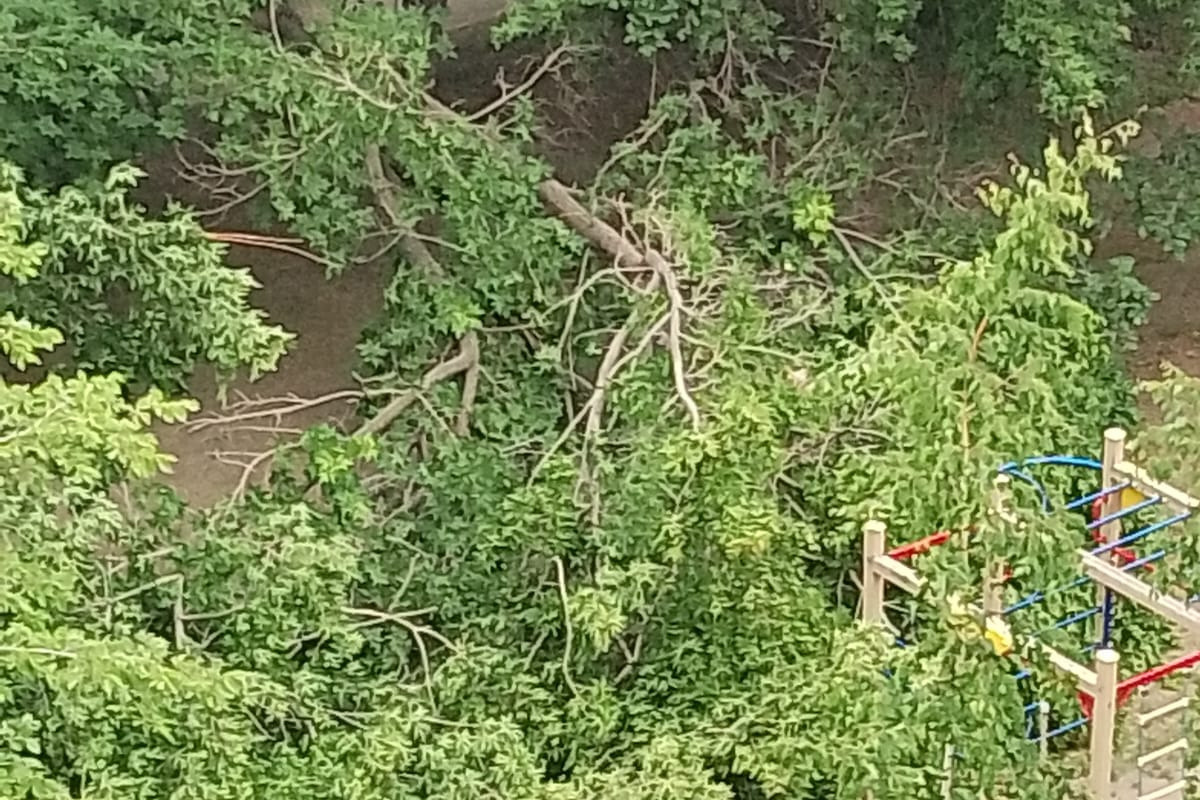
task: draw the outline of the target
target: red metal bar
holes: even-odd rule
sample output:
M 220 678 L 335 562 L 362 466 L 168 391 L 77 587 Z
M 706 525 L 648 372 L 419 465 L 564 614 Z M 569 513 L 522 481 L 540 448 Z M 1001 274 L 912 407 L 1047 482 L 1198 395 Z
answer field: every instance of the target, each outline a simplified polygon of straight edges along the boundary
M 919 540 L 893 548 L 886 554 L 892 558 L 903 561 L 928 551 L 947 542 L 952 537 L 952 532 L 947 530 L 938 532 Z
M 1124 702 L 1136 689 L 1156 682 L 1172 674 L 1189 668 L 1200 663 L 1200 650 L 1192 653 L 1125 679 L 1118 684 L 1118 703 Z
M 1140 688 L 1154 683 L 1175 673 L 1189 668 L 1200 663 L 1200 650 L 1129 677 L 1119 683 L 1117 687 L 1117 703 L 1119 708 Z M 1080 690 L 1077 695 L 1085 716 L 1091 717 L 1094 698 L 1089 694 Z

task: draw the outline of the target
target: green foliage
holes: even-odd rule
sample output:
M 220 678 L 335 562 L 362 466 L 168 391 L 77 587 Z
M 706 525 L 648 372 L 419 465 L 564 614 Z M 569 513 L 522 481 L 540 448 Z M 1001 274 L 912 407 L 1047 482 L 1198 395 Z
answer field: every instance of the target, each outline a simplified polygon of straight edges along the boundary
M 1166 252 L 1180 259 L 1200 235 L 1200 215 L 1197 211 L 1196 179 L 1200 174 L 1200 137 L 1184 135 L 1171 137 L 1163 145 L 1162 152 L 1156 159 L 1142 158 L 1131 165 L 1129 183 L 1124 186 L 1124 194 L 1132 202 L 1138 223 L 1138 235 L 1160 243 Z
M 221 17 L 235 8 L 133 5 L 125 20 L 169 65 L 155 98 L 168 122 L 198 110 L 214 125 L 210 155 L 262 187 L 277 215 L 338 267 L 397 241 L 383 312 L 360 346 L 376 402 L 411 398 L 395 422 L 369 438 L 317 426 L 281 452 L 269 486 L 210 510 L 187 509 L 168 492 L 136 480 L 166 462 L 144 430 L 151 417 L 185 413 L 156 393 L 126 403 L 118 377 L 54 378 L 0 395 L 0 464 L 9 480 L 0 512 L 0 784 L 7 796 L 402 799 L 779 798 L 914 800 L 938 797 L 944 747 L 957 750 L 954 795 L 1048 800 L 1074 796 L 1068 777 L 1026 744 L 1019 686 L 959 613 L 983 567 L 1002 557 L 1014 566 L 1014 588 L 1062 580 L 1083 533 L 1024 504 L 1017 525 L 985 514 L 996 464 L 1039 450 L 1090 450 L 1098 427 L 1129 414 L 1132 394 L 1113 353 L 1142 298 L 1126 271 L 1119 295 L 1086 272 L 1089 176 L 1115 179 L 1128 125 L 1098 135 L 1085 123 L 1068 155 L 1052 143 L 1037 166 L 1014 163 L 1010 185 L 987 185 L 980 195 L 989 218 L 949 215 L 929 229 L 869 235 L 843 218 L 893 142 L 874 119 L 838 128 L 835 97 L 747 82 L 714 99 L 697 85 L 668 92 L 578 202 L 644 252 L 643 262 L 595 254 L 543 205 L 549 167 L 528 153 L 536 116 L 520 101 L 476 126 L 426 95 L 433 54 L 446 45 L 425 11 L 349 5 L 296 46 Z M 127 204 L 131 170 L 118 167 L 106 186 L 83 182 L 54 194 L 27 189 L 13 172 L 0 196 L 0 263 L 15 292 L 1 329 L 8 352 L 28 360 L 63 333 L 84 363 L 165 383 L 202 357 L 226 366 L 272 364 L 285 338 L 245 308 L 249 278 L 229 270 L 187 214 L 150 221 Z M 980 534 L 927 558 L 916 645 L 899 651 L 877 630 L 857 626 L 841 588 L 858 563 L 860 524 L 884 517 L 898 538 L 977 523 Z M 632 41 L 651 52 L 678 36 L 707 56 L 748 48 L 778 21 L 752 4 L 618 4 Z M 883 25 L 870 41 L 899 52 L 905 29 L 925 23 L 917 3 L 863 4 Z M 508 18 L 508 35 L 568 20 L 591 3 L 524 5 Z M 1038 21 L 1022 20 L 1011 46 L 1025 60 L 1052 53 Z M 478 358 L 447 380 L 426 377 L 471 343 Z M 1061 87 L 1064 110 L 1089 101 L 1086 79 Z M 117 313 L 105 293 L 119 280 L 136 300 Z M 1155 653 L 1151 630 L 1127 644 L 1132 659 Z M 131 99 L 101 92 L 100 118 Z M 29 73 L 46 99 L 59 92 L 45 73 Z M 1057 707 L 1070 701 L 1063 686 L 1049 685 Z
M 18 368 L 31 359 L 29 335 L 37 327 L 54 326 L 62 335 L 41 334 L 36 341 L 44 348 L 66 339 L 78 368 L 97 371 L 118 371 L 140 381 L 176 388 L 202 358 L 226 375 L 245 364 L 253 375 L 273 369 L 291 335 L 264 323 L 264 313 L 248 307 L 248 295 L 257 285 L 247 271 L 230 269 L 223 263 L 224 247 L 208 240 L 194 219 L 173 210 L 162 220 L 151 220 L 129 200 L 128 193 L 142 173 L 130 166 L 115 166 L 102 186 L 71 186 L 52 194 L 27 187 L 20 172 L 7 164 L 0 164 L 0 192 L 8 209 L 20 209 L 20 216 L 6 216 L 6 249 L 19 245 L 15 237 L 29 238 L 37 243 L 10 254 L 13 286 L 0 303 L 7 320 L 21 314 L 27 341 L 11 351 Z M 35 255 L 39 269 L 30 268 Z
M 1037 94 L 1040 111 L 1055 122 L 1070 122 L 1082 111 L 1107 106 L 1109 97 L 1125 84 L 1131 65 L 1130 24 L 1135 9 L 1125 0 L 1090 0 L 1084 3 L 1061 0 L 989 0 L 985 2 L 926 3 L 921 0 L 842 0 L 835 4 L 839 40 L 853 59 L 886 57 L 900 61 L 921 60 L 935 73 L 932 80 L 957 82 L 963 90 L 961 99 L 984 111 L 997 98 L 1013 99 L 1026 89 Z
M 493 40 L 499 45 L 527 36 L 565 32 L 585 20 L 590 9 L 604 9 L 619 14 L 624 23 L 625 41 L 647 56 L 682 44 L 695 49 L 703 58 L 711 59 L 734 54 L 751 57 L 768 54 L 787 56 L 791 49 L 780 42 L 778 32 L 784 18 L 768 4 L 755 0 L 518 0 L 508 8 L 502 21 L 493 28 Z
M 78 3 L 74 0 L 23 1 L 6 4 L 0 15 L 0 135 L 0 156 L 24 167 L 37 183 L 58 186 L 82 175 L 100 176 L 111 162 L 130 158 L 156 135 L 181 133 L 184 119 L 167 102 L 173 71 L 188 68 L 181 62 L 186 49 L 179 33 L 197 19 L 210 26 L 234 26 L 255 4 L 246 0 L 207 0 L 197 3 L 182 0 Z
M 1147 321 L 1151 303 L 1158 299 L 1157 295 L 1138 279 L 1134 271 L 1135 262 L 1132 257 L 1121 256 L 1108 259 L 1104 264 L 1079 271 L 1070 283 L 1074 295 L 1104 317 L 1112 337 L 1114 350 L 1118 352 L 1130 350 L 1136 347 L 1138 329 Z

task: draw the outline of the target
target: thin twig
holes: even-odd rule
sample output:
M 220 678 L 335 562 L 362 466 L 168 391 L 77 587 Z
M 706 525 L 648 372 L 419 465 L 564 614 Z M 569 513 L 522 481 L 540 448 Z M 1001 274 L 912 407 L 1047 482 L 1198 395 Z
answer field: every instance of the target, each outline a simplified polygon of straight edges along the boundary
M 660 274 L 670 302 L 670 308 L 668 328 L 668 346 L 671 356 L 673 374 L 676 392 L 691 418 L 693 429 L 699 429 L 701 425 L 701 417 L 699 409 L 691 395 L 687 385 L 681 341 L 681 316 L 683 312 L 684 304 L 676 276 L 665 260 L 654 251 L 647 251 L 647 261 Z
M 117 604 L 176 581 L 182 581 L 183 576 L 179 573 L 172 573 L 158 578 L 110 598 L 106 598 L 90 603 L 88 607 L 99 607 Z
M 561 666 L 565 682 L 573 695 L 579 695 L 578 689 L 571 675 L 570 669 L 573 641 L 573 630 L 570 618 L 564 565 L 560 556 L 554 556 L 552 560 L 555 564 L 559 597 L 561 601 L 565 632 L 565 640 Z
M 304 398 L 293 395 L 277 397 L 248 399 L 232 405 L 231 409 L 249 408 L 273 404 L 280 404 L 279 406 L 225 415 L 210 415 L 189 421 L 184 429 L 190 433 L 197 433 L 210 427 L 260 419 L 274 419 L 279 423 L 284 416 L 338 401 L 359 401 L 367 395 L 363 391 L 351 390 L 342 390 L 311 398 Z
M 881 301 L 889 310 L 900 328 L 905 333 L 911 345 L 916 346 L 916 338 L 911 328 L 898 309 L 891 296 L 876 277 L 867 267 L 858 254 L 841 228 L 834 225 L 831 229 L 834 236 L 845 251 L 851 262 L 873 287 Z
M 407 629 L 413 637 L 422 663 L 425 687 L 432 707 L 436 713 L 437 705 L 432 680 L 433 673 L 427 648 L 423 636 L 428 635 L 436 639 L 452 651 L 457 651 L 456 647 L 439 633 L 428 627 L 412 623 L 406 616 L 416 614 L 420 612 L 403 612 L 397 613 L 383 612 L 372 609 L 344 607 L 343 612 L 350 615 L 367 617 L 375 620 L 393 622 Z
M 632 653 L 622 638 L 616 639 L 627 661 L 614 679 L 614 683 L 619 684 L 629 676 L 632 672 L 640 658 L 643 645 L 643 632 L 638 632 L 635 638 Z
M 325 267 L 335 269 L 339 267 L 337 263 L 321 257 L 305 249 L 271 240 L 267 238 L 219 231 L 205 231 L 205 235 L 209 240 L 225 244 L 270 249 L 295 255 Z
M 211 621 L 225 618 L 244 611 L 246 607 L 245 605 L 239 605 L 224 610 L 212 612 L 184 613 L 181 615 L 181 619 L 186 622 L 205 621 Z
M 272 37 L 276 51 L 282 53 L 284 49 L 282 38 L 279 30 L 277 16 L 277 0 L 269 0 L 268 5 L 268 13 Z

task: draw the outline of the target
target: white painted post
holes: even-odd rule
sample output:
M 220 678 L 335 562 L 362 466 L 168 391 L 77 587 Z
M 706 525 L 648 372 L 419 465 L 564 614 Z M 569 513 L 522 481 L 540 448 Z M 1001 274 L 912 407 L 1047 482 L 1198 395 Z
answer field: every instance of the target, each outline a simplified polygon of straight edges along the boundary
M 884 604 L 885 580 L 875 568 L 875 558 L 885 554 L 886 542 L 886 525 L 880 521 L 870 520 L 863 527 L 861 616 L 865 623 L 882 623 L 884 619 Z
M 1093 800 L 1110 800 L 1112 793 L 1112 775 L 1115 722 L 1117 703 L 1118 668 L 1119 656 L 1115 651 L 1107 648 L 1097 650 L 1095 662 L 1097 683 L 1092 712 L 1089 769 L 1089 784 Z
M 1039 749 L 1043 760 L 1048 754 L 1048 742 L 1050 705 L 1048 701 L 1043 700 L 1039 702 L 1038 713 Z

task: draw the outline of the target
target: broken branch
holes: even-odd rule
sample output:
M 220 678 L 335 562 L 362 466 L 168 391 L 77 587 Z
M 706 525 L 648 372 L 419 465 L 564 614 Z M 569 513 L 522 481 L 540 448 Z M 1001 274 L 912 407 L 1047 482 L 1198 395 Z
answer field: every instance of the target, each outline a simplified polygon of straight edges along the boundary
M 420 392 L 427 391 L 438 383 L 477 366 L 479 361 L 478 335 L 472 331 L 464 335 L 460 340 L 459 354 L 436 365 L 426 372 L 417 388 L 404 391 L 355 431 L 355 435 L 379 434 L 385 430 L 416 400 Z M 466 398 L 464 390 L 464 407 Z

